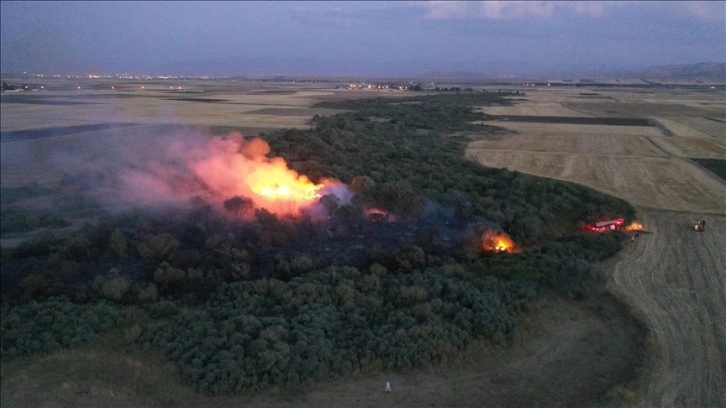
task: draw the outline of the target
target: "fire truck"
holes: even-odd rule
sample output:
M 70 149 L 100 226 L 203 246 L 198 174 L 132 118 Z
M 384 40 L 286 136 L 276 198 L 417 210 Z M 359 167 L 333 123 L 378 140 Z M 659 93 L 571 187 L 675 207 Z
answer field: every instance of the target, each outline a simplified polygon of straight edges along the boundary
M 607 220 L 593 223 L 588 223 L 584 225 L 585 230 L 593 232 L 601 233 L 618 230 L 622 229 L 625 222 L 624 218 L 619 218 L 615 219 Z

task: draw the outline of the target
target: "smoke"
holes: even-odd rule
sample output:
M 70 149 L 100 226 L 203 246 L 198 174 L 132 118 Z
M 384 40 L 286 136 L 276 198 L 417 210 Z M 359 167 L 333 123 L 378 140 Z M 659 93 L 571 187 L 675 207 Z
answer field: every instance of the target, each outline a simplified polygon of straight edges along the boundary
M 221 209 L 225 200 L 237 196 L 252 199 L 255 208 L 264 208 L 275 214 L 297 214 L 302 210 L 315 209 L 323 195 L 331 194 L 338 198 L 340 205 L 350 203 L 352 192 L 343 184 L 334 180 L 323 180 L 318 184 L 290 169 L 284 159 L 277 157 L 268 157 L 270 146 L 260 138 L 245 139 L 240 133 L 232 133 L 225 137 L 212 137 L 201 128 L 176 128 L 162 127 L 139 127 L 132 129 L 117 129 L 95 138 L 78 139 L 72 144 L 72 148 L 56 151 L 52 161 L 56 171 L 83 185 L 86 196 L 110 211 L 121 211 L 136 207 L 160 210 L 171 208 L 185 208 L 193 197 L 199 197 Z

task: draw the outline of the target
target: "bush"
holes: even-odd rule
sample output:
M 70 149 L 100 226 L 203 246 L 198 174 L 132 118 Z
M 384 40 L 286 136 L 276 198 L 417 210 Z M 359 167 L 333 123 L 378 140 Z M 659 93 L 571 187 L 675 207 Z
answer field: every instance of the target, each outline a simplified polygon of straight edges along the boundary
M 1 320 L 2 356 L 6 357 L 42 351 L 50 351 L 71 346 L 76 346 L 89 341 L 98 333 L 106 331 L 116 327 L 120 319 L 120 313 L 116 308 L 106 303 L 98 303 L 94 305 L 82 305 L 74 304 L 64 297 L 55 297 L 42 302 L 32 302 L 21 306 L 3 307 Z

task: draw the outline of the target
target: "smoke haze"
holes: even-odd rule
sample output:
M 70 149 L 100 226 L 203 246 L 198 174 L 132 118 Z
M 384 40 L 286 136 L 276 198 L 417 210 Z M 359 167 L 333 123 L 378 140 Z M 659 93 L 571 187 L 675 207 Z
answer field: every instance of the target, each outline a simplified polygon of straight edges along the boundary
M 39 141 L 23 141 L 3 144 L 3 159 L 8 158 L 3 167 L 11 171 L 21 169 L 26 162 L 45 163 L 45 172 L 68 183 L 82 186 L 84 196 L 110 211 L 116 212 L 138 207 L 149 209 L 182 208 L 188 205 L 193 197 L 199 197 L 222 209 L 224 200 L 237 196 L 252 199 L 255 208 L 264 208 L 275 214 L 295 214 L 304 209 L 317 213 L 314 208 L 323 195 L 334 194 L 342 205 L 350 202 L 352 192 L 343 184 L 334 180 L 322 180 L 316 183 L 290 169 L 282 157 L 268 157 L 271 148 L 264 140 L 257 138 L 246 139 L 239 133 L 232 133 L 224 137 L 212 137 L 205 129 L 190 127 L 176 127 L 141 126 L 131 128 L 115 129 L 72 137 L 60 136 Z M 36 150 L 47 150 L 48 160 Z M 43 142 L 52 144 L 52 148 L 41 148 Z

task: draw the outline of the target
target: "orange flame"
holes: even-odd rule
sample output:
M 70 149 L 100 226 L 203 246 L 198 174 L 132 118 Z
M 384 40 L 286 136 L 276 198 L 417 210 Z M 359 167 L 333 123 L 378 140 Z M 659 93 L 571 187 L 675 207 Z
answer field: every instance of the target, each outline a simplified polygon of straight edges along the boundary
M 374 207 L 368 209 L 365 211 L 366 217 L 370 220 L 374 222 L 385 221 L 395 221 L 392 215 L 388 214 L 383 210 Z
M 644 229 L 644 227 L 642 223 L 635 221 L 629 225 L 625 227 L 625 230 L 628 231 L 634 232 L 639 231 L 643 231 Z
M 519 253 L 521 251 L 511 237 L 505 233 L 492 231 L 486 231 L 481 238 L 482 245 L 484 250 L 490 252 L 501 253 L 505 252 L 510 253 Z
M 257 138 L 245 141 L 240 134 L 230 134 L 226 140 L 214 140 L 208 154 L 193 164 L 194 171 L 203 181 L 213 195 L 224 199 L 234 196 L 241 196 L 251 198 L 256 208 L 264 208 L 275 214 L 294 214 L 318 201 L 327 182 L 315 184 L 306 177 L 289 168 L 285 160 L 279 157 L 270 158 L 266 156 L 270 150 L 269 145 L 264 140 Z
M 386 214 L 386 212 L 380 209 L 376 208 L 368 208 L 370 209 L 366 210 L 366 216 L 370 216 L 368 217 L 375 216 L 385 216 Z

